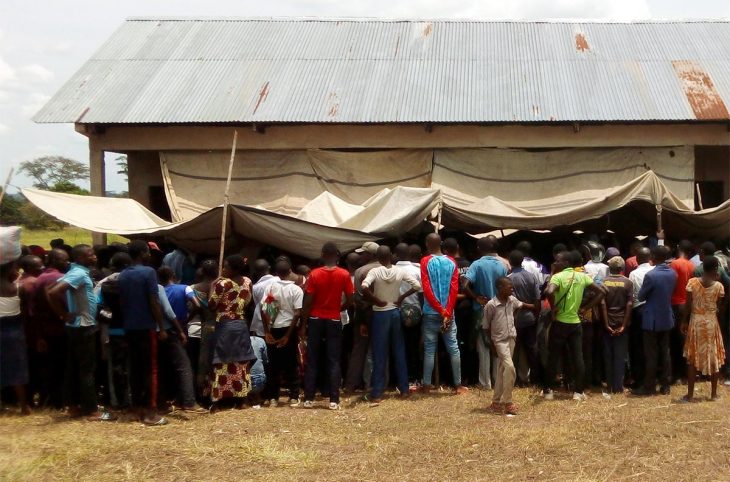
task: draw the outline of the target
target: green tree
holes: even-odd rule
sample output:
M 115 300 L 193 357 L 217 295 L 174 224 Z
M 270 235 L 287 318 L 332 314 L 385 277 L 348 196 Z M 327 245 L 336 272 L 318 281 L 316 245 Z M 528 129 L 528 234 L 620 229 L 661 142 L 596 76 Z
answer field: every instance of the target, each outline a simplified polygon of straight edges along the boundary
M 72 194 L 83 195 L 90 195 L 90 191 L 86 189 L 82 188 L 74 183 L 69 181 L 59 181 L 49 188 L 48 190 L 55 192 Z
M 25 161 L 21 163 L 18 172 L 23 173 L 34 180 L 34 186 L 39 189 L 52 190 L 52 187 L 59 184 L 64 185 L 67 183 L 75 184 L 75 181 L 84 180 L 88 180 L 90 176 L 89 167 L 78 161 L 61 156 L 44 156 L 30 161 Z
M 118 169 L 117 174 L 124 176 L 125 182 L 128 182 L 128 160 L 126 155 L 119 155 L 115 160 Z
M 2 198 L 2 204 L 0 204 L 0 224 L 5 225 L 20 225 L 23 221 L 23 216 L 21 212 L 21 207 L 27 202 L 21 195 L 7 194 Z

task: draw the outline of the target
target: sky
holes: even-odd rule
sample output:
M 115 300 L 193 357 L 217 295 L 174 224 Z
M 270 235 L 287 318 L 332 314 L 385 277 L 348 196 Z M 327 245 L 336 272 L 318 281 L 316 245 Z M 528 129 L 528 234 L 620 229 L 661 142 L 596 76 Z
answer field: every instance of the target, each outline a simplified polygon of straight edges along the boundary
M 569 19 L 613 20 L 620 21 L 655 19 L 707 19 L 730 18 L 730 0 L 553 0 L 371 0 L 367 1 L 339 0 L 218 0 L 126 0 L 122 2 L 102 0 L 0 0 L 0 179 L 4 180 L 11 166 L 45 155 L 60 155 L 88 163 L 88 145 L 84 136 L 75 132 L 73 124 L 35 124 L 30 119 L 112 33 L 128 17 L 161 17 L 227 16 L 242 17 L 283 16 L 417 18 L 457 18 L 526 20 Z M 115 154 L 110 152 L 107 156 L 107 190 L 126 191 L 125 179 L 116 174 Z M 18 187 L 31 186 L 32 180 L 16 175 L 11 185 Z

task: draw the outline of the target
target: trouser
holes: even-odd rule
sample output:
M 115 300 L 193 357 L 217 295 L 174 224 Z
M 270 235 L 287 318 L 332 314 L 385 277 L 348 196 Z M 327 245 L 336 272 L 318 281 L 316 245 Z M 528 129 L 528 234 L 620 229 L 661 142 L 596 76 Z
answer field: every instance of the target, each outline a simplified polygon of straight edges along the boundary
M 483 310 L 473 311 L 473 324 L 475 332 L 476 344 L 476 349 L 478 357 L 478 381 L 480 386 L 484 388 L 491 389 L 494 372 L 496 365 L 492 363 L 493 354 L 491 353 L 489 335 L 481 329 L 483 317 Z
M 644 307 L 643 305 L 632 310 L 632 319 L 629 328 L 629 363 L 631 376 L 635 385 L 641 384 L 644 379 L 645 369 L 645 358 L 642 338 L 643 334 L 642 325 Z
M 129 383 L 129 356 L 128 343 L 124 336 L 109 335 L 107 367 L 107 376 L 109 389 L 110 403 L 113 408 L 121 408 L 128 407 L 131 403 Z
M 158 337 L 156 330 L 127 330 L 125 334 L 130 355 L 130 383 L 132 402 L 135 407 L 153 409 L 157 409 L 158 384 L 157 359 Z
M 457 337 L 460 356 L 462 379 L 462 385 L 476 385 L 479 381 L 478 367 L 479 368 L 477 349 L 477 339 L 480 335 L 481 327 L 475 327 L 473 313 L 470 300 L 467 306 L 455 310 L 455 319 L 457 327 Z
M 604 329 L 602 334 L 603 342 L 603 346 L 604 364 L 606 372 L 606 379 L 609 390 L 613 393 L 621 393 L 624 387 L 623 383 L 624 379 L 626 360 L 628 349 L 628 334 L 625 332 L 617 336 L 613 336 Z
M 66 375 L 64 381 L 64 396 L 68 406 L 79 406 L 82 412 L 88 414 L 97 411 L 97 395 L 95 382 L 96 360 L 96 327 L 90 327 L 66 327 L 67 350 L 66 365 Z
M 171 375 L 170 377 L 162 377 L 160 381 L 164 383 L 165 388 L 162 392 L 174 398 L 182 407 L 193 407 L 196 403 L 192 367 L 185 348 L 182 344 L 177 331 L 171 330 L 167 330 L 167 339 L 159 344 L 160 359 L 158 360 L 158 364 L 165 367 L 165 371 Z
M 186 347 L 187 354 L 191 364 L 191 368 L 193 376 L 194 383 L 194 387 L 197 395 L 199 391 L 197 385 L 200 356 L 201 342 L 201 337 L 188 337 Z
M 356 309 L 354 315 L 354 319 L 352 323 L 353 335 L 353 345 L 349 360 L 345 383 L 345 387 L 346 391 L 353 391 L 358 388 L 363 386 L 363 376 L 368 349 L 370 342 L 370 336 L 361 336 L 361 326 L 368 326 L 372 311 L 369 309 Z
M 675 321 L 675 325 L 671 331 L 670 338 L 670 354 L 672 362 L 671 366 L 672 370 L 672 382 L 686 377 L 687 365 L 684 355 L 684 347 L 685 337 L 681 331 L 681 322 L 684 305 L 673 305 L 672 308 Z
M 391 351 L 391 358 L 396 374 L 396 381 L 401 394 L 407 394 L 409 389 L 405 350 L 405 345 L 399 309 L 393 309 L 385 311 L 373 311 L 373 317 L 371 325 L 371 343 L 373 359 L 373 365 L 371 394 L 372 398 L 377 399 L 382 397 L 385 387 L 388 352 Z
M 461 361 L 457 338 L 457 328 L 453 318 L 446 333 L 441 333 L 441 327 L 443 318 L 439 315 L 426 314 L 422 318 L 422 329 L 424 344 L 423 385 L 431 385 L 436 353 L 438 344 L 438 335 L 441 334 L 446 350 L 450 358 L 454 385 L 458 387 L 461 385 Z
M 581 322 L 582 338 L 582 349 L 585 373 L 584 379 L 584 384 L 589 386 L 593 384 L 595 380 L 594 377 L 594 363 L 596 360 L 594 350 L 594 326 L 593 322 Z
M 31 384 L 29 392 L 29 401 L 34 391 L 39 394 L 39 406 L 50 406 L 59 409 L 64 407 L 64 370 L 67 354 L 67 341 L 64 335 L 45 337 L 46 351 L 38 352 L 32 346 L 30 350 L 33 354 L 29 362 L 35 357 L 35 368 L 30 366 Z
M 512 403 L 512 394 L 516 377 L 516 370 L 513 361 L 514 350 L 516 342 L 514 338 L 510 338 L 506 340 L 494 342 L 497 359 L 497 364 L 495 382 L 494 388 L 493 401 L 499 403 Z
M 669 343 L 670 335 L 671 330 L 661 331 L 654 331 L 644 330 L 642 336 L 646 362 L 645 369 L 644 388 L 653 392 L 656 388 L 658 365 L 661 364 L 661 373 L 659 373 L 659 383 L 662 387 L 669 386 L 671 377 L 671 363 Z
M 329 381 L 330 402 L 339 403 L 340 387 L 342 383 L 340 361 L 342 334 L 342 325 L 340 319 L 323 319 L 311 317 L 308 322 L 307 333 L 307 362 L 305 378 L 305 401 L 313 401 L 316 390 L 318 370 L 318 363 L 323 339 L 326 340 L 326 358 Z
M 421 371 L 422 367 L 420 354 L 421 334 L 421 328 L 418 324 L 414 326 L 403 327 L 403 332 L 405 347 L 408 378 L 410 382 L 418 382 L 421 378 Z
M 551 325 L 549 329 L 548 340 L 548 358 L 546 378 L 544 382 L 544 389 L 551 389 L 556 379 L 558 365 L 564 349 L 567 345 L 570 365 L 572 368 L 572 377 L 574 385 L 574 391 L 581 394 L 584 390 L 585 369 L 582 351 L 582 328 L 580 323 L 564 323 L 556 320 Z
M 524 351 L 529 369 L 529 382 L 538 385 L 541 378 L 541 368 L 538 356 L 537 333 L 537 323 L 530 325 L 516 328 L 517 335 L 514 352 L 514 358 L 518 357 L 520 352 Z M 522 383 L 528 383 L 527 378 L 519 380 Z
M 281 379 L 283 378 L 286 389 L 287 387 L 289 399 L 298 399 L 300 391 L 300 382 L 298 368 L 297 350 L 299 339 L 296 330 L 293 330 L 286 345 L 282 347 L 278 347 L 275 345 L 268 345 L 269 371 L 267 377 L 266 398 L 278 400 L 280 396 Z M 271 328 L 270 331 L 272 336 L 277 340 L 283 337 L 289 329 L 287 326 L 283 328 Z

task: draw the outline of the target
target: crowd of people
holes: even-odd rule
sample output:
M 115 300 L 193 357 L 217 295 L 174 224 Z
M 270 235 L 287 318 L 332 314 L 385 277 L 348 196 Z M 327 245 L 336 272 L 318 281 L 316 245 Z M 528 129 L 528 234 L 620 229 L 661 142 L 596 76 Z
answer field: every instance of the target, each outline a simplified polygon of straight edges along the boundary
M 0 378 L 4 402 L 14 401 L 25 415 L 37 406 L 66 410 L 69 416 L 109 422 L 126 410 L 148 425 L 164 425 L 171 409 L 194 414 L 229 408 L 281 406 L 282 390 L 288 407 L 313 408 L 319 392 L 330 410 L 341 409 L 341 393 L 377 407 L 389 391 L 402 399 L 450 385 L 457 396 L 474 387 L 492 391 L 491 411 L 512 416 L 519 412 L 512 395 L 514 386 L 535 386 L 547 401 L 561 393 L 583 402 L 589 389 L 608 396 L 631 389 L 635 396 L 669 395 L 671 384 L 687 382 L 687 394 L 677 401 L 694 402 L 694 385 L 699 376 L 710 378 L 712 400 L 717 399 L 721 371 L 730 369 L 723 339 L 727 342 L 729 323 L 724 294 L 730 286 L 727 252 L 710 242 L 698 244 L 684 240 L 670 247 L 661 240 L 650 248 L 636 241 L 624 258 L 616 245 L 605 248 L 594 236 L 555 245 L 545 265 L 533 258 L 533 245 L 523 240 L 510 249 L 492 235 L 476 240 L 477 259 L 469 263 L 458 240 L 428 233 L 421 244 L 366 244 L 343 257 L 334 243 L 324 243 L 316 265 L 294 265 L 287 255 L 249 261 L 238 253 L 226 257 L 223 264 L 176 248 L 165 255 L 154 242 L 134 240 L 126 244 L 68 246 L 55 239 L 50 250 L 19 245 L 19 227 L 0 228 Z

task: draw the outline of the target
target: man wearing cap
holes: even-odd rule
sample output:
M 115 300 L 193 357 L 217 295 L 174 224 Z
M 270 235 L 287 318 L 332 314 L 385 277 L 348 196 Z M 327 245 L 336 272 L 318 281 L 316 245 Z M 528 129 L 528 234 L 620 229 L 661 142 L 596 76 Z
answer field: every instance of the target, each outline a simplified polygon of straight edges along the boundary
M 354 251 L 360 256 L 360 267 L 354 271 L 353 282 L 355 288 L 354 305 L 353 346 L 349 359 L 345 381 L 345 391 L 350 393 L 363 385 L 364 378 L 369 379 L 369 374 L 364 374 L 367 355 L 370 343 L 368 329 L 372 316 L 372 304 L 364 298 L 361 289 L 362 282 L 370 271 L 381 264 L 374 258 L 380 245 L 373 242 L 365 242 L 362 246 Z
M 601 306 L 604 328 L 602 335 L 604 351 L 604 361 L 608 388 L 611 393 L 622 393 L 626 357 L 628 353 L 628 335 L 627 330 L 631 317 L 633 302 L 633 285 L 631 281 L 620 273 L 626 268 L 624 261 L 619 255 L 608 259 L 609 275 L 603 283 L 607 291 Z

